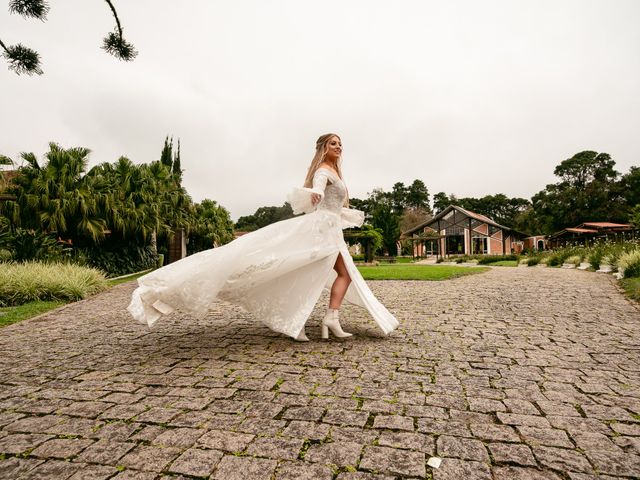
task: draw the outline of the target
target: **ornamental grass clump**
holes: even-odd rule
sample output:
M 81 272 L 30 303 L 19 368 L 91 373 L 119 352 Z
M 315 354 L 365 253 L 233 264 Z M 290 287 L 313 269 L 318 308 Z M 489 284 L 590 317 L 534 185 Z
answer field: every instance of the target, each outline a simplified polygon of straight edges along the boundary
M 567 264 L 572 264 L 576 266 L 579 266 L 582 260 L 581 256 L 579 255 L 572 255 L 563 262 Z
M 621 254 L 617 261 L 617 265 L 619 270 L 624 272 L 624 278 L 631 278 L 640 277 L 640 249 L 637 249 Z
M 534 266 L 540 263 L 542 259 L 540 256 L 534 256 L 524 260 L 528 267 L 529 266 Z
M 615 269 L 617 266 L 617 255 L 614 253 L 608 253 L 602 257 L 601 263 L 601 267 L 603 265 L 608 265 Z
M 603 249 L 600 247 L 594 247 L 588 254 L 587 259 L 591 265 L 597 271 L 600 267 L 604 253 Z
M 108 285 L 102 272 L 96 269 L 69 264 L 56 263 L 48 264 L 37 262 L 30 262 L 26 263 L 13 263 L 3 264 L 0 270 L 0 306 L 14 306 L 37 300 L 50 300 L 73 301 L 82 299 L 106 289 Z

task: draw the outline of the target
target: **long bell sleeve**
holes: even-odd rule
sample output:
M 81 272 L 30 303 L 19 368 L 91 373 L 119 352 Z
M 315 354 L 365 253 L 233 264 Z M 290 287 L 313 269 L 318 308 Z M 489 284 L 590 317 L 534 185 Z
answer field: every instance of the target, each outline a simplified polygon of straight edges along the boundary
M 315 172 L 313 179 L 311 188 L 305 187 L 296 187 L 292 192 L 287 195 L 287 200 L 290 204 L 294 214 L 309 213 L 315 210 L 317 205 L 325 198 L 325 191 L 329 178 L 327 172 L 321 168 Z M 319 194 L 321 197 L 320 202 L 318 202 L 314 205 L 312 201 L 312 194 Z

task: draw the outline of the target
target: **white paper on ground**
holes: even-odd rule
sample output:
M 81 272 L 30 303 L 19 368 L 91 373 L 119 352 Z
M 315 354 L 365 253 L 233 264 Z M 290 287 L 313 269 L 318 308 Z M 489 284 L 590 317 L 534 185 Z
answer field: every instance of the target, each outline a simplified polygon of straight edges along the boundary
M 438 457 L 430 457 L 428 461 L 427 460 L 427 465 L 428 465 L 433 468 L 439 468 L 440 465 L 442 461 L 442 459 Z

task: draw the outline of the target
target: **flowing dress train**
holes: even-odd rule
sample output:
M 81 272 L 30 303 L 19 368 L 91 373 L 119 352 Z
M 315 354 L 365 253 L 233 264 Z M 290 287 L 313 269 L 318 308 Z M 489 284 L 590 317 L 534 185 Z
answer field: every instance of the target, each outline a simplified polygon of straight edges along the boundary
M 345 295 L 345 301 L 366 308 L 384 333 L 388 334 L 398 326 L 398 321 L 375 297 L 354 264 L 344 239 L 342 229 L 362 225 L 364 218 L 363 212 L 342 207 L 346 196 L 346 188 L 342 180 L 332 171 L 321 167 L 315 173 L 312 188 L 297 188 L 287 197 L 295 212 L 305 214 L 275 223 L 244 235 L 226 245 L 197 253 L 163 267 L 139 278 L 128 309 L 134 318 L 151 327 L 161 316 L 177 309 L 201 316 L 205 315 L 210 304 L 218 299 L 236 304 L 244 308 L 273 330 L 294 337 L 298 336 L 324 289 L 329 289 L 337 276 L 333 268 L 338 255 L 342 255 L 346 267 L 352 281 Z M 311 201 L 312 193 L 320 194 L 322 200 L 314 207 Z

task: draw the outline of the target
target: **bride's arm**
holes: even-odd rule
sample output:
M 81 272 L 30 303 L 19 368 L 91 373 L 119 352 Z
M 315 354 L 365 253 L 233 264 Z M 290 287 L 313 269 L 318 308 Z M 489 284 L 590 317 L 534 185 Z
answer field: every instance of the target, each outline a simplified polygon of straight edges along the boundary
M 301 187 L 295 188 L 292 192 L 287 195 L 287 200 L 290 204 L 294 214 L 305 213 L 309 213 L 315 210 L 316 205 L 321 201 L 324 196 L 324 191 L 328 181 L 328 175 L 326 171 L 322 170 L 317 170 L 314 176 L 312 184 L 312 188 Z
M 326 172 L 320 169 L 315 172 L 313 179 L 312 188 L 313 193 L 311 199 L 314 206 L 320 202 L 324 196 L 324 192 L 328 181 L 328 176 Z

